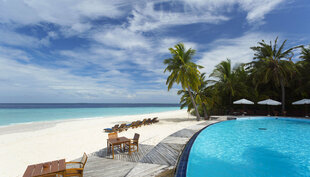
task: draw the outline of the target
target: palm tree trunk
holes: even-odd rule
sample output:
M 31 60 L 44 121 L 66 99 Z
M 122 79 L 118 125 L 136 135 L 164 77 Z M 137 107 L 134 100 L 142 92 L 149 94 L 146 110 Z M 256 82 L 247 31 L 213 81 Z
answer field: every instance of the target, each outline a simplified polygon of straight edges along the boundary
M 208 118 L 208 114 L 206 109 L 206 105 L 203 103 L 202 102 L 202 106 L 204 113 L 204 119 L 207 120 Z
M 282 114 L 286 113 L 285 112 L 285 89 L 283 80 L 281 80 L 281 84 L 280 82 L 281 86 L 282 96 Z
M 229 113 L 228 114 L 232 112 L 233 111 L 232 102 L 232 95 L 230 92 L 229 97 L 229 106 L 230 110 L 229 108 Z M 224 113 L 227 114 L 227 112 Z
M 197 119 L 198 122 L 200 119 L 201 119 L 199 114 L 198 109 L 192 94 L 190 87 L 188 87 L 188 90 L 190 97 L 192 101 L 193 106 L 194 106 Z

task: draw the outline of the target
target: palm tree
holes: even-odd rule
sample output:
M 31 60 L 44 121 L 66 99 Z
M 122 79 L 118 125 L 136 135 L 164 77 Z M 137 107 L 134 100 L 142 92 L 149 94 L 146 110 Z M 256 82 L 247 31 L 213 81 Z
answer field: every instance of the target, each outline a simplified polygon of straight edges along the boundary
M 203 110 L 205 120 L 206 119 L 208 118 L 207 108 L 206 108 L 207 106 L 210 102 L 209 96 L 210 96 L 208 91 L 210 91 L 207 88 L 208 82 L 205 75 L 207 73 L 202 73 L 200 76 L 200 81 L 201 85 L 200 85 L 197 93 L 196 94 L 196 102 L 200 103 L 201 106 Z
M 208 117 L 207 109 L 207 105 L 212 104 L 209 102 L 211 102 L 209 97 L 211 97 L 210 90 L 207 86 L 208 83 L 206 79 L 205 78 L 205 73 L 202 73 L 200 76 L 200 81 L 201 85 L 199 87 L 198 92 L 193 92 L 191 93 L 193 96 L 198 106 L 198 108 L 200 108 L 203 110 L 204 118 L 207 119 Z M 182 109 L 187 106 L 188 110 L 187 109 L 188 113 L 192 108 L 193 110 L 193 105 L 191 101 L 190 95 L 188 91 L 180 90 L 176 93 L 179 95 L 183 95 L 182 96 L 180 100 L 181 108 Z M 201 107 L 199 107 L 200 105 Z
M 282 112 L 285 113 L 285 88 L 289 81 L 297 71 L 294 64 L 291 60 L 294 55 L 292 51 L 297 48 L 301 47 L 303 46 L 298 46 L 294 47 L 284 50 L 284 45 L 285 47 L 286 39 L 278 49 L 277 40 L 278 42 L 278 36 L 275 40 L 274 44 L 270 41 L 269 45 L 263 40 L 260 42 L 258 42 L 258 46 L 252 47 L 250 48 L 255 52 L 254 55 L 253 62 L 249 63 L 252 68 L 252 73 L 257 83 L 273 83 L 276 87 L 280 86 L 282 95 Z
M 304 48 L 306 47 L 302 46 L 301 54 L 300 58 L 304 60 L 302 61 L 308 62 L 306 63 L 310 64 L 310 44 L 308 48 Z
M 186 50 L 183 43 L 179 43 L 174 46 L 174 48 L 169 48 L 171 55 L 172 53 L 172 58 L 166 59 L 164 60 L 164 64 L 168 66 L 164 69 L 164 73 L 169 70 L 170 74 L 167 79 L 166 83 L 168 86 L 168 91 L 171 89 L 174 83 L 181 84 L 183 91 L 187 90 L 191 99 L 197 118 L 197 120 L 200 120 L 200 117 L 195 100 L 193 96 L 192 91 L 198 91 L 198 87 L 200 86 L 200 82 L 199 77 L 200 73 L 198 69 L 203 67 L 192 62 L 192 59 L 195 53 L 195 50 L 190 48 L 186 52 Z
M 297 87 L 295 90 L 295 92 L 300 94 L 302 97 L 306 97 L 310 96 L 309 90 L 310 86 L 310 70 L 309 72 L 310 64 L 310 44 L 308 48 L 302 47 L 301 54 L 300 52 L 300 57 L 302 60 L 297 62 L 296 65 L 299 71 L 299 82 Z
M 187 111 L 189 112 L 191 112 L 189 111 L 193 109 L 193 105 L 188 91 L 184 90 L 180 90 L 177 93 L 178 95 L 182 95 L 180 99 L 181 109 L 182 109 L 187 106 Z M 194 94 L 193 92 L 192 94 Z
M 229 96 L 229 105 L 233 104 L 232 103 L 232 98 L 235 94 L 235 90 L 234 87 L 235 83 L 234 79 L 235 79 L 233 70 L 231 66 L 231 60 L 229 59 L 225 60 L 227 61 L 222 61 L 222 62 L 215 66 L 215 68 L 211 74 L 210 73 L 210 77 L 212 77 L 216 79 L 211 81 L 214 82 L 219 90 L 220 90 L 225 94 Z

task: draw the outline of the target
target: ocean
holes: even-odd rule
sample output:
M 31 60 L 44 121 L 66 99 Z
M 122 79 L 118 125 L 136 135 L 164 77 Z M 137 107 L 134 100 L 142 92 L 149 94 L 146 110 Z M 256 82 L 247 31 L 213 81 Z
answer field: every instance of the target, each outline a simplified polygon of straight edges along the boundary
M 116 103 L 60 103 L 62 104 L 54 103 L 22 103 L 24 104 L 18 103 L 0 103 L 0 126 L 4 126 L 13 124 L 56 120 L 73 119 L 85 118 L 106 117 L 113 116 L 132 115 L 153 113 L 160 112 L 171 111 L 180 109 L 180 104 L 169 104 L 133 103 L 120 103 L 122 104 Z

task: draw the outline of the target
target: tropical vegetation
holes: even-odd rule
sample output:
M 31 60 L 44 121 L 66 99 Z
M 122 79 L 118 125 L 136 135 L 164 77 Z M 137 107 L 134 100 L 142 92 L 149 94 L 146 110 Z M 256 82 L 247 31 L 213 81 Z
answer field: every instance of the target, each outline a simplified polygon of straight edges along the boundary
M 182 89 L 177 92 L 181 97 L 180 100 L 181 108 L 187 107 L 188 112 L 193 110 L 199 121 L 201 115 L 207 120 L 209 114 L 227 114 L 233 110 L 233 101 L 244 98 L 257 102 L 269 98 L 281 101 L 283 104 L 280 112 L 285 113 L 288 109 L 292 109 L 291 103 L 297 100 L 310 97 L 310 45 L 307 47 L 301 45 L 289 48 L 285 48 L 286 40 L 279 45 L 277 37 L 274 42 L 267 43 L 263 40 L 249 49 L 255 52 L 251 62 L 245 63 L 241 63 L 233 65 L 230 59 L 225 60 L 216 65 L 214 69 L 209 76 L 200 72 L 201 66 L 194 63 L 193 58 L 196 50 L 190 49 L 186 50 L 184 44 L 180 43 L 169 49 L 172 57 L 163 61 L 167 66 L 164 72 L 170 71 L 170 74 L 167 79 L 168 90 L 171 89 L 174 83 L 181 85 Z
M 181 84 L 182 89 L 187 92 L 191 100 L 192 107 L 195 109 L 195 113 L 197 117 L 197 120 L 200 120 L 200 114 L 199 116 L 197 105 L 194 96 L 191 91 L 193 91 L 197 92 L 201 84 L 199 76 L 200 74 L 199 69 L 203 68 L 202 66 L 195 64 L 192 60 L 194 55 L 196 51 L 190 48 L 191 49 L 186 50 L 184 45 L 183 43 L 179 43 L 174 46 L 174 48 L 169 48 L 172 57 L 164 60 L 164 64 L 168 65 L 167 66 L 164 71 L 165 72 L 169 70 L 170 74 L 167 79 L 166 83 L 168 86 L 168 91 L 171 89 L 174 83 L 179 84 Z

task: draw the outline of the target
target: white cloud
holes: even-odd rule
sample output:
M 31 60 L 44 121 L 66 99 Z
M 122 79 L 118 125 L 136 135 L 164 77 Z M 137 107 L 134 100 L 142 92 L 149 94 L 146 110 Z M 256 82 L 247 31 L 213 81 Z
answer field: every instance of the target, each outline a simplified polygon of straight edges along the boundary
M 163 53 L 170 53 L 169 48 L 174 47 L 175 44 L 176 46 L 176 44 L 181 42 L 184 43 L 184 44 L 187 49 L 191 48 L 196 50 L 199 49 L 197 44 L 193 42 L 188 42 L 183 39 L 179 38 L 175 38 L 167 37 L 168 38 L 164 38 L 159 42 L 160 44 L 158 46 L 158 52 Z
M 42 44 L 40 40 L 34 37 L 21 34 L 7 30 L 4 30 L 0 29 L 0 43 L 3 43 L 8 45 L 21 46 L 31 46 L 36 47 Z
M 7 44 L 5 45 L 20 46 L 30 48 L 34 48 L 43 46 L 47 46 L 50 44 L 50 40 L 53 39 L 57 38 L 58 35 L 54 32 L 48 32 L 46 36 L 40 39 L 30 36 L 22 34 L 20 34 L 16 32 L 15 33 L 13 29 L 1 29 L 0 27 L 0 43 Z
M 86 101 L 90 100 L 96 102 L 102 102 L 106 99 L 112 100 L 116 98 L 120 99 L 125 97 L 129 93 L 128 86 L 134 83 L 125 75 L 116 70 L 107 71 L 100 74 L 96 78 L 88 76 L 79 76 L 72 74 L 69 70 L 63 69 L 51 69 L 31 64 L 23 64 L 11 59 L 9 59 L 3 56 L 0 56 L 0 63 L 1 67 L 0 74 L 0 94 L 1 92 L 0 99 L 3 102 L 9 102 L 12 100 L 19 102 L 27 102 L 29 101 L 34 102 L 37 100 L 49 102 L 54 101 L 59 101 L 63 102 L 70 101 Z M 28 95 L 32 97 L 27 101 Z
M 280 4 L 284 2 L 284 0 L 271 0 L 273 1 L 268 0 L 264 0 L 256 1 L 253 0 L 247 1 L 244 0 L 239 2 L 241 7 L 243 9 L 248 12 L 247 16 L 247 20 L 251 23 L 256 22 L 254 21 L 259 21 L 263 20 L 265 15 L 272 11 L 274 9 Z
M 129 69 L 131 68 L 130 63 L 127 62 L 130 60 L 130 53 L 127 54 L 125 50 L 108 49 L 104 47 L 99 45 L 95 45 L 88 48 L 80 48 L 73 50 L 68 50 L 56 51 L 54 52 L 63 56 L 64 60 L 58 61 L 57 64 L 66 66 L 76 70 L 82 69 L 90 65 L 95 65 L 99 67 L 104 69 L 106 68 L 110 70 Z
M 0 3 L 0 21 L 3 23 L 11 24 L 10 23 L 22 25 L 36 25 L 42 22 L 52 23 L 64 28 L 63 32 L 66 32 L 67 35 L 83 32 L 90 29 L 91 25 L 84 19 L 96 19 L 100 17 L 104 17 L 115 18 L 122 16 L 126 10 L 122 8 L 123 4 L 123 0 L 112 0 L 114 1 L 106 0 L 65 0 L 67 1 L 59 0 L 46 1 L 36 0 L 2 0 Z
M 133 17 L 129 19 L 129 29 L 132 31 L 147 31 L 174 25 L 183 25 L 203 22 L 204 23 L 211 23 L 213 24 L 228 20 L 230 18 L 220 15 L 211 13 L 205 10 L 204 13 L 197 13 L 197 11 L 192 11 L 192 10 L 181 12 L 175 12 L 159 10 L 154 10 L 154 2 L 149 2 L 144 5 L 140 6 L 136 6 L 132 12 Z
M 135 32 L 123 27 L 114 27 L 107 29 L 102 29 L 104 30 L 93 34 L 93 39 L 99 42 L 108 46 L 115 47 L 123 49 L 131 49 L 136 47 L 141 48 L 149 48 L 149 44 L 150 45 L 148 41 L 144 36 L 137 32 Z
M 148 102 L 152 99 L 152 102 L 178 102 L 178 97 L 175 93 L 175 91 L 167 92 L 166 87 L 154 89 L 150 88 L 146 85 L 141 85 L 136 83 L 128 75 L 117 70 L 112 70 L 100 73 L 96 78 L 88 76 L 78 76 L 65 69 L 51 69 L 31 64 L 23 64 L 7 58 L 0 56 L 0 65 L 2 66 L 0 72 L 0 98 L 1 102 Z M 138 86 L 141 88 L 131 89 L 132 86 Z
M 22 61 L 26 62 L 29 62 L 31 58 L 27 53 L 21 50 L 9 48 L 7 47 L 0 46 L 0 57 L 11 58 L 15 58 L 13 59 Z
M 193 7 L 201 10 L 204 9 L 208 11 L 219 12 L 227 11 L 227 12 L 231 11 L 237 4 L 239 6 L 240 10 L 247 12 L 247 21 L 251 23 L 260 21 L 264 19 L 265 15 L 269 13 L 282 3 L 286 2 L 284 1 L 286 0 L 215 0 L 217 1 L 211 0 L 182 0 Z
M 113 18 L 114 18 L 118 17 L 124 13 L 124 11 L 122 11 L 120 7 L 122 6 L 123 1 L 117 0 L 109 1 L 111 0 L 81 0 L 83 1 L 79 1 L 79 3 L 76 3 L 74 10 L 75 11 L 80 12 L 81 16 L 86 16 L 92 18 L 96 18 L 102 16 Z
M 214 67 L 222 61 L 226 60 L 227 58 L 231 59 L 233 65 L 240 63 L 245 63 L 251 61 L 253 58 L 253 51 L 249 48 L 257 45 L 257 43 L 264 39 L 266 41 L 274 40 L 277 36 L 269 33 L 249 33 L 237 38 L 218 39 L 207 46 L 211 47 L 207 51 L 202 54 L 202 58 L 198 60 L 197 63 L 203 66 L 202 72 L 209 74 L 213 71 Z
M 35 24 L 41 22 L 48 22 L 57 24 L 62 25 L 72 25 L 81 22 L 85 17 L 93 19 L 103 16 L 113 18 L 117 18 L 125 12 L 120 9 L 122 2 L 121 0 L 108 1 L 110 0 L 65 0 L 67 1 L 59 0 L 48 1 L 34 0 L 11 0 L 7 1 L 5 0 L 0 2 L 0 19 L 4 22 L 9 22 L 11 21 L 22 24 Z

